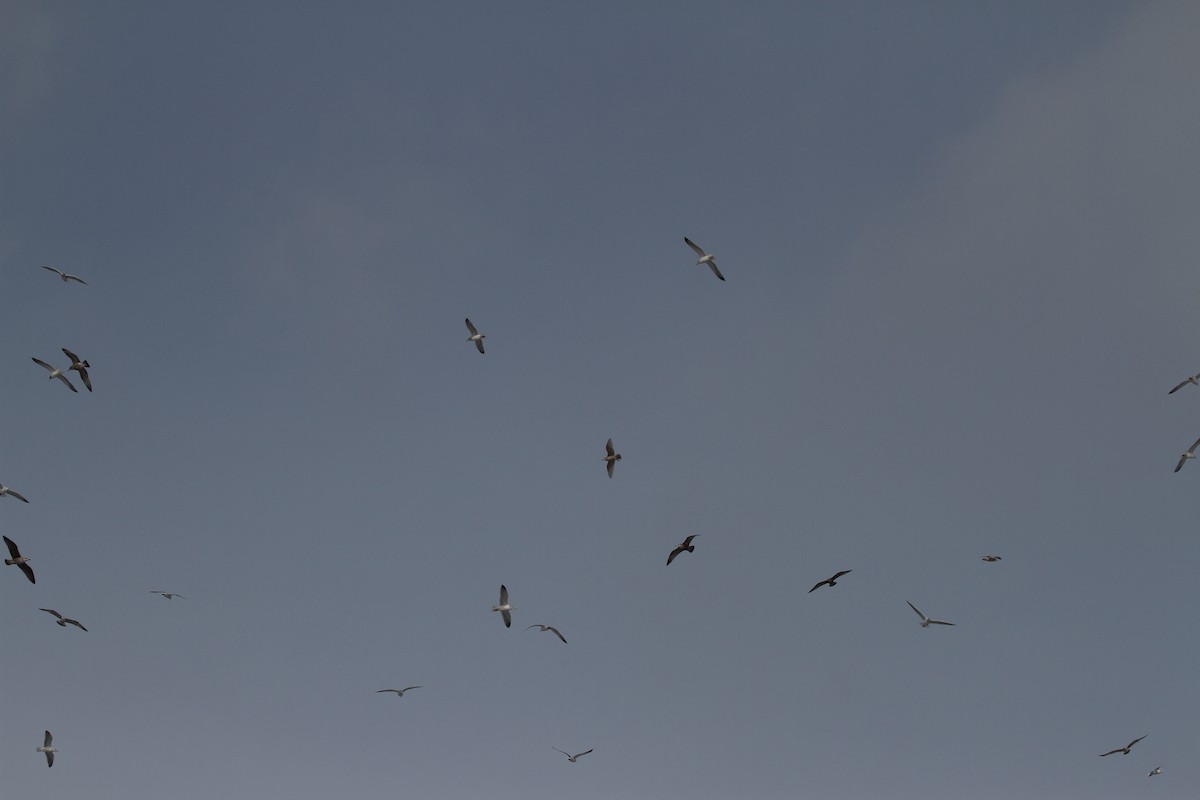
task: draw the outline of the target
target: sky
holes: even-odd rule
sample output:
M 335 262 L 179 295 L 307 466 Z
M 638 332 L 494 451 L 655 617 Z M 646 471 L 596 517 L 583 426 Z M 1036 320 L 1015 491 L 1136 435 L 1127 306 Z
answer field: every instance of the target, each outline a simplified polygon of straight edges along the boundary
M 1200 559 L 1193 509 L 1200 463 L 1172 469 L 1200 432 L 1200 388 L 1168 389 L 1200 369 L 1197 344 L 1200 10 L 1194 3 L 359 3 L 94 3 L 0 2 L 0 479 L 31 502 L 0 496 L 0 528 L 31 560 L 36 586 L 10 566 L 0 571 L 0 677 L 5 685 L 0 754 L 5 796 L 25 798 L 521 798 L 1183 798 L 1200 786 L 1195 575 Z M 66 367 L 63 346 L 88 360 L 95 392 L 71 393 L 29 359 Z M 684 235 L 716 255 L 726 283 L 695 262 Z M 504 583 L 515 607 L 511 630 L 491 610 Z M 52 770 L 34 749 L 48 728 L 60 751 Z M 602 459 L 609 436 L 623 457 L 609 480 Z M 922 628 L 906 602 L 956 626 Z M 487 337 L 484 356 L 466 341 L 468 316 Z M 40 608 L 54 608 L 89 628 L 60 628 Z M 666 567 L 667 553 L 691 533 L 696 547 Z M 55 265 L 88 281 L 66 284 L 40 266 Z M 1131 754 L 1096 758 L 1145 734 Z M 594 752 L 573 764 L 552 749 Z M 808 589 L 841 569 L 839 586 Z M 375 690 L 417 685 L 401 699 Z

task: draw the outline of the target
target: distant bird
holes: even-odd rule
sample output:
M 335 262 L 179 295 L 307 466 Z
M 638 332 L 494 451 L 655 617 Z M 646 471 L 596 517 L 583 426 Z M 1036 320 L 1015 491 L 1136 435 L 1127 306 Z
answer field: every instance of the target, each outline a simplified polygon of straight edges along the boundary
M 1145 738 L 1147 737 L 1144 734 L 1143 736 L 1133 740 L 1127 745 L 1121 748 L 1114 749 L 1099 755 L 1103 757 L 1118 753 L 1129 754 L 1133 746 Z
M 36 752 L 40 752 L 45 754 L 48 768 L 52 767 L 54 762 L 54 755 L 58 750 L 52 746 L 53 737 L 47 729 L 44 736 L 44 744 L 36 748 Z
M 913 605 L 911 602 L 906 601 L 916 614 L 922 618 L 921 626 L 925 628 L 932 624 L 941 625 L 954 626 L 954 623 L 936 620 L 927 616 Z
M 606 462 L 607 473 L 610 478 L 613 476 L 614 466 L 616 461 L 620 461 L 622 457 L 621 454 L 615 452 L 612 440 L 610 437 L 606 444 L 606 450 L 607 454 L 602 460 Z
M 1148 773 L 1147 777 L 1151 777 L 1162 774 L 1163 770 L 1162 766 L 1158 766 Z
M 485 353 L 484 348 L 483 340 L 486 336 L 477 332 L 477 330 L 468 317 L 465 321 L 468 329 L 471 334 L 467 341 L 470 342 L 474 342 L 478 350 L 481 354 Z
M 64 627 L 68 624 L 75 625 L 85 632 L 88 630 L 81 623 L 73 619 L 65 617 L 55 610 L 46 608 L 42 608 L 41 610 L 51 614 L 57 618 L 57 624 L 62 627 Z
M 3 536 L 3 540 L 12 558 L 4 560 L 5 565 L 16 565 L 25 575 L 31 583 L 36 583 L 34 573 L 27 563 L 29 559 L 21 555 L 16 544 L 6 536 Z
M 683 552 L 694 552 L 695 546 L 690 543 L 700 534 L 690 535 L 681 543 L 675 547 L 670 554 L 666 563 L 670 565 L 675 558 Z
M 0 498 L 6 495 L 10 495 L 26 503 L 30 502 L 26 498 L 19 493 L 0 483 Z
M 56 368 L 34 356 L 33 361 L 46 369 L 51 373 L 49 377 L 51 380 L 57 378 L 65 384 L 73 392 L 78 392 L 66 376 L 61 369 Z
M 1178 472 L 1186 462 L 1187 460 L 1196 458 L 1195 452 L 1198 446 L 1200 446 L 1200 439 L 1197 439 L 1188 450 L 1181 454 L 1180 458 L 1173 472 Z
M 1188 377 L 1182 381 L 1169 391 L 1168 394 L 1173 394 L 1181 388 L 1189 384 L 1200 386 L 1200 374 L 1196 374 Z
M 86 281 L 73 274 L 69 274 L 55 267 L 42 265 L 44 269 L 51 271 L 59 275 L 61 279 L 64 283 L 73 280 L 85 285 L 87 285 Z
M 838 572 L 830 578 L 817 583 L 807 592 L 810 593 L 823 586 L 827 585 L 832 587 L 837 585 L 837 579 L 846 574 L 847 574 L 853 570 L 847 570 Z
M 150 593 L 158 594 L 169 600 L 175 597 L 179 597 L 183 599 L 187 599 L 183 595 L 176 593 L 158 590 L 150 590 Z
M 706 264 L 710 267 L 712 271 L 720 280 L 725 281 L 725 279 L 718 268 L 715 260 L 715 256 L 706 252 L 700 247 L 686 237 L 684 237 L 685 243 L 696 253 L 699 259 L 695 264 Z
M 65 348 L 61 348 L 64 354 L 71 359 L 72 363 L 68 369 L 77 371 L 89 392 L 92 392 L 92 385 L 86 369 L 91 365 L 85 360 L 81 360 L 72 352 Z
M 994 562 L 1002 560 L 1001 556 L 993 555 L 985 555 L 980 559 L 986 562 Z
M 527 627 L 525 630 L 531 629 L 535 627 L 539 628 L 541 632 L 551 631 L 565 644 L 568 642 L 558 630 L 552 626 L 539 624 L 535 624 Z
M 492 608 L 493 612 L 500 611 L 506 628 L 511 627 L 511 611 L 516 608 L 509 603 L 508 591 L 505 585 L 502 585 L 500 589 L 500 603 Z
M 567 756 L 568 761 L 575 764 L 578 758 L 593 752 L 594 748 L 588 750 L 574 755 L 568 753 L 557 748 L 551 748 Z
M 420 686 L 411 686 L 400 689 L 386 689 L 378 690 L 374 693 L 381 693 L 392 692 L 397 694 L 398 699 L 403 697 L 404 693 L 417 688 L 423 688 Z

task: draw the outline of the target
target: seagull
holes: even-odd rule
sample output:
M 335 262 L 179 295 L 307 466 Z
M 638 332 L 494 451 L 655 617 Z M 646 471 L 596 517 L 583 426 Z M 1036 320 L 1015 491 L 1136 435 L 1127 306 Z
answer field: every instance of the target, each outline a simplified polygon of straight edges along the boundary
M 493 612 L 497 611 L 501 612 L 506 628 L 511 627 L 511 612 L 515 607 L 509 603 L 508 595 L 508 591 L 505 585 L 502 585 L 500 589 L 500 603 L 492 608 Z
M 45 754 L 48 768 L 52 767 L 54 762 L 54 755 L 58 750 L 52 746 L 52 734 L 47 730 L 44 737 L 44 744 L 36 748 L 36 752 L 41 752 Z
M 525 628 L 528 630 L 536 627 L 540 629 L 540 632 L 544 632 L 548 631 L 553 632 L 565 645 L 567 642 L 558 629 L 548 625 L 535 624 Z
M 51 614 L 57 618 L 57 623 L 59 626 L 64 627 L 68 624 L 75 625 L 85 632 L 88 630 L 81 623 L 73 619 L 65 617 L 55 610 L 46 608 L 42 608 L 41 610 Z
M 477 332 L 477 330 L 468 317 L 465 321 L 468 329 L 471 335 L 467 341 L 470 342 L 474 342 L 477 348 L 481 354 L 485 353 L 484 348 L 483 340 L 486 336 Z
M 43 265 L 43 268 L 56 273 L 59 275 L 64 283 L 73 280 L 85 285 L 88 283 L 75 275 L 66 273 L 61 270 L 51 266 L 47 266 Z
M 567 756 L 568 761 L 575 764 L 578 758 L 593 752 L 593 748 L 583 752 L 573 755 L 570 754 L 557 748 L 551 748 Z
M 1182 381 L 1169 391 L 1168 394 L 1173 394 L 1181 388 L 1189 384 L 1200 386 L 1200 374 L 1196 374 L 1188 377 Z
M 932 624 L 952 626 L 955 624 L 953 623 L 943 621 L 935 620 L 927 616 L 913 605 L 911 602 L 906 601 L 908 604 L 922 619 L 921 626 L 925 628 Z
M 3 536 L 3 540 L 7 547 L 12 558 L 4 560 L 5 565 L 16 565 L 25 575 L 31 583 L 36 583 L 34 573 L 27 563 L 29 559 L 21 555 L 16 544 L 6 536 Z
M 1147 737 L 1144 734 L 1143 736 L 1133 740 L 1126 746 L 1112 750 L 1100 755 L 1102 757 L 1118 753 L 1129 754 L 1133 746 L 1145 738 Z
M 621 460 L 621 455 L 615 452 L 612 440 L 610 437 L 606 444 L 607 455 L 602 460 L 606 462 L 607 473 L 610 478 L 613 476 L 615 462 Z
M 92 390 L 92 385 L 89 377 L 87 373 L 87 369 L 91 365 L 85 360 L 81 361 L 78 356 L 65 348 L 61 348 L 64 354 L 71 359 L 72 363 L 68 370 L 74 370 L 78 372 L 84 384 L 90 393 Z
M 696 253 L 699 259 L 695 264 L 706 264 L 710 267 L 712 271 L 720 280 L 725 281 L 725 279 L 718 268 L 715 260 L 715 256 L 706 252 L 700 247 L 686 237 L 684 237 L 685 243 Z
M 1162 774 L 1163 770 L 1162 766 L 1158 766 L 1148 773 L 1147 777 L 1151 777 Z
M 1001 556 L 993 555 L 985 555 L 980 559 L 986 562 L 994 562 L 1002 560 Z
M 397 694 L 398 699 L 403 697 L 404 693 L 410 691 L 411 689 L 422 688 L 421 686 L 412 686 L 401 689 L 386 689 L 378 690 L 374 693 L 379 693 L 392 692 Z
M 183 599 L 187 599 L 183 595 L 176 593 L 158 590 L 150 590 L 150 593 L 158 594 L 169 600 L 175 597 L 179 597 Z
M 810 589 L 808 594 L 825 585 L 832 587 L 837 585 L 837 579 L 846 574 L 847 574 L 853 570 L 847 570 L 843 571 L 839 571 L 829 579 L 819 582 Z
M 63 373 L 61 369 L 56 368 L 35 357 L 31 360 L 50 371 L 50 379 L 58 378 L 61 381 L 66 384 L 69 389 L 73 392 L 78 392 L 75 388 Z
M 670 565 L 675 558 L 684 551 L 690 552 L 688 553 L 694 552 L 695 546 L 691 544 L 692 540 L 700 534 L 695 535 L 690 535 L 671 552 L 668 558 L 667 565 Z
M 1195 452 L 1198 446 L 1200 446 L 1200 439 L 1198 439 L 1188 450 L 1181 454 L 1180 459 L 1174 471 L 1178 473 L 1187 460 L 1196 458 Z
M 0 498 L 6 495 L 10 495 L 26 503 L 30 502 L 25 497 L 8 487 L 0 483 Z

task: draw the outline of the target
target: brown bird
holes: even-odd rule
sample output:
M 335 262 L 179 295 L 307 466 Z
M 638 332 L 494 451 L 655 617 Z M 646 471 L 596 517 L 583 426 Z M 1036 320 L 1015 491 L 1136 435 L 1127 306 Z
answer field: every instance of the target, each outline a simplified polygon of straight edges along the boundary
M 81 360 L 72 352 L 65 348 L 61 348 L 64 354 L 71 359 L 72 363 L 68 369 L 77 371 L 89 392 L 92 392 L 92 385 L 86 369 L 91 365 L 85 360 Z
M 36 579 L 32 570 L 27 563 L 29 559 L 21 555 L 17 546 L 13 541 L 6 536 L 2 537 L 12 558 L 4 560 L 5 565 L 16 565 L 25 575 L 31 583 L 36 583 Z
M 55 610 L 46 608 L 42 608 L 41 610 L 51 614 L 57 618 L 57 625 L 64 627 L 68 624 L 75 625 L 85 632 L 88 630 L 81 623 L 73 619 L 65 617 Z
M 1000 556 L 992 555 L 985 555 L 980 559 L 986 562 L 994 562 L 1002 560 Z
M 691 553 L 694 552 L 695 546 L 691 544 L 692 540 L 698 536 L 698 535 L 690 535 L 671 552 L 666 563 L 670 565 L 674 559 L 684 551 Z
M 1132 741 L 1126 746 L 1112 750 L 1100 755 L 1102 757 L 1118 753 L 1129 754 L 1133 746 L 1145 738 L 1147 737 L 1144 735 Z
M 809 594 L 822 586 L 827 585 L 832 587 L 837 585 L 837 579 L 846 574 L 847 574 L 853 570 L 847 570 L 843 571 L 839 571 L 829 579 L 819 582 L 810 589 Z
M 602 460 L 606 462 L 607 473 L 610 479 L 613 475 L 615 461 L 621 461 L 622 456 L 615 451 L 611 437 L 606 442 L 607 455 Z

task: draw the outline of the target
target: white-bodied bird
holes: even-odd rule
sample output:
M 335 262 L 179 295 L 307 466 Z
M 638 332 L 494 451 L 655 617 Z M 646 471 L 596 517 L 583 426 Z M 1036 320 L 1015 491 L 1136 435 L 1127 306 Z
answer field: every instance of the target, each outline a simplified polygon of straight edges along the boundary
M 466 318 L 465 322 L 468 329 L 471 334 L 467 340 L 469 342 L 474 342 L 478 350 L 482 355 L 485 351 L 483 341 L 486 337 L 484 334 L 480 334 L 472 323 L 469 318 Z
M 720 280 L 725 281 L 725 279 L 719 270 L 716 263 L 714 255 L 708 253 L 685 236 L 684 238 L 685 243 L 695 252 L 699 259 L 695 264 L 706 264 L 710 267 L 712 271 Z
M 1173 472 L 1178 472 L 1188 460 L 1196 458 L 1196 452 L 1197 447 L 1200 447 L 1200 439 L 1197 439 L 1188 450 L 1181 454 L 1180 458 Z
M 593 748 L 583 752 L 573 755 L 561 750 L 557 748 L 551 748 L 567 756 L 567 760 L 571 763 L 576 763 L 578 758 L 593 752 Z
M 78 392 L 60 368 L 56 368 L 45 362 L 33 356 L 32 360 L 49 371 L 50 371 L 49 379 L 53 379 L 57 378 L 61 381 L 73 392 Z
M 38 609 L 51 614 L 55 617 L 58 625 L 64 627 L 68 624 L 74 625 L 86 632 L 88 628 L 84 627 L 79 621 L 64 616 L 55 610 L 47 608 Z
M 17 546 L 13 541 L 6 536 L 3 536 L 3 540 L 9 552 L 11 558 L 4 560 L 5 565 L 16 565 L 22 571 L 31 583 L 36 583 L 36 579 L 32 570 L 27 563 L 29 559 L 21 555 Z
M 52 767 L 54 762 L 54 754 L 59 751 L 52 745 L 53 736 L 47 729 L 44 735 L 44 741 L 43 745 L 36 748 L 36 752 L 40 752 L 45 754 L 48 768 Z
M 511 627 L 511 611 L 516 608 L 509 603 L 508 591 L 505 585 L 502 585 L 500 589 L 500 603 L 492 608 L 493 612 L 500 611 L 506 628 Z
M 73 280 L 82 284 L 87 285 L 85 281 L 75 275 L 66 273 L 58 268 L 50 266 L 42 265 L 44 269 L 51 271 L 59 275 L 61 279 L 64 283 Z
M 921 619 L 921 626 L 925 628 L 932 624 L 950 626 L 954 626 L 954 623 L 932 619 L 918 609 L 910 602 L 906 601 L 908 604 Z
M 567 642 L 559 630 L 552 626 L 539 624 L 534 624 L 526 628 L 526 631 L 536 627 L 540 629 L 540 632 L 547 632 L 545 631 L 553 632 L 565 645 Z
M 11 496 L 26 503 L 29 502 L 23 495 L 0 483 L 0 497 L 7 495 Z

